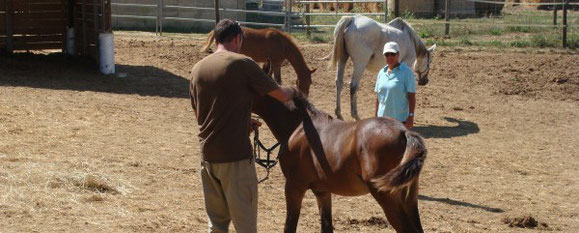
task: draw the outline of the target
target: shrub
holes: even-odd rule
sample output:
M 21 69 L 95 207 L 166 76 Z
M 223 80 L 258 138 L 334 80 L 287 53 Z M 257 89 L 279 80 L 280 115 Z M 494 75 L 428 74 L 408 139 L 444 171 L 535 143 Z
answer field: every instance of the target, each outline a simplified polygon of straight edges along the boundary
M 557 47 L 557 46 L 559 43 L 557 39 L 553 36 L 547 36 L 540 34 L 538 35 L 533 35 L 531 39 L 531 45 L 535 47 L 542 47 L 540 48 L 549 47 Z
M 503 30 L 498 28 L 491 28 L 489 31 L 490 34 L 493 35 L 501 35 L 503 34 Z
M 527 41 L 521 40 L 517 40 L 519 41 L 513 41 L 509 43 L 509 46 L 514 47 L 529 47 L 530 45 L 531 44 Z
M 575 34 L 573 35 L 569 35 L 567 39 L 567 44 L 568 48 L 572 48 L 577 49 L 579 48 L 579 34 Z
M 526 33 L 531 32 L 531 30 L 529 26 L 509 26 L 508 28 L 507 26 L 507 31 L 512 32 L 522 32 Z
M 459 44 L 464 45 L 469 45 L 467 46 L 473 45 L 473 44 L 468 37 L 464 36 L 462 36 L 461 38 L 460 36 L 459 43 Z

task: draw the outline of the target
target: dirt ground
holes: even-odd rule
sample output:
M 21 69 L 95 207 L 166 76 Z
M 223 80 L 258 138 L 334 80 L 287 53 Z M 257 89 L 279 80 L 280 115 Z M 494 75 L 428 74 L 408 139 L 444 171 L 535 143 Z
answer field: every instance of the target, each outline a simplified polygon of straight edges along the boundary
M 207 54 L 198 53 L 204 35 L 176 35 L 169 37 L 157 37 L 150 33 L 116 32 L 116 70 L 120 76 L 103 76 L 89 63 L 56 55 L 17 54 L 11 57 L 0 56 L 0 232 L 204 232 L 207 224 L 199 175 L 198 131 L 188 97 L 188 74 L 193 65 Z M 425 232 L 579 232 L 579 158 L 579 52 L 562 50 L 506 49 L 439 47 L 434 55 L 430 83 L 417 89 L 416 130 L 426 138 L 429 155 L 420 180 L 420 210 Z M 356 197 L 333 196 L 333 213 L 336 232 L 394 232 L 380 208 L 370 195 Z M 285 217 L 284 180 L 279 167 L 275 167 L 268 181 L 259 185 L 259 232 L 282 232 Z M 332 113 L 334 108 L 334 70 L 329 70 L 325 61 L 315 60 L 329 53 L 330 45 L 301 44 L 310 67 L 318 69 L 313 78 L 311 101 L 320 109 Z M 304 201 L 298 232 L 319 232 L 320 227 L 316 200 L 309 192 Z M 358 102 L 361 117 L 370 117 L 374 110 L 374 74 L 368 72 L 362 80 Z M 293 84 L 296 76 L 289 65 L 283 68 L 284 83 Z M 346 87 L 342 94 L 344 116 L 349 117 L 349 91 Z M 274 144 L 272 137 L 265 135 L 266 144 Z M 266 173 L 259 167 L 259 177 Z

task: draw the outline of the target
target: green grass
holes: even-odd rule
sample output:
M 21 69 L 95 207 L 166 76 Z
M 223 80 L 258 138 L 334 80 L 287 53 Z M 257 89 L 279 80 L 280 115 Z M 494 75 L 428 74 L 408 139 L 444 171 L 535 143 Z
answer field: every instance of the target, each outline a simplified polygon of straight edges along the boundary
M 508 43 L 508 46 L 511 47 L 528 47 L 532 44 L 530 42 L 523 40 L 515 40 L 517 41 L 512 41 Z
M 481 46 L 492 47 L 496 47 L 500 48 L 508 46 L 507 45 L 501 41 L 497 40 L 492 40 L 490 41 L 482 41 L 478 43 Z
M 567 45 L 570 48 L 579 49 L 579 34 L 575 34 L 568 36 Z
M 503 30 L 499 28 L 494 27 L 490 29 L 489 32 L 492 35 L 501 35 L 503 34 Z
M 504 12 L 499 16 L 457 19 L 453 18 L 450 22 L 450 38 L 445 37 L 445 21 L 440 16 L 430 19 L 416 18 L 414 14 L 406 12 L 400 16 L 410 23 L 427 45 L 436 44 L 442 46 L 470 46 L 507 47 L 525 47 L 562 48 L 561 33 L 561 27 L 543 27 L 552 25 L 552 11 L 530 11 Z M 295 37 L 315 43 L 331 43 L 333 39 L 333 28 L 316 28 L 309 39 L 305 34 L 305 30 L 291 32 Z M 579 49 L 579 28 L 576 23 L 579 16 L 579 12 L 569 11 L 568 21 L 571 26 L 568 32 L 568 48 Z M 311 16 L 311 25 L 334 25 L 342 16 Z M 384 16 L 372 16 L 373 19 L 379 22 L 384 22 Z M 365 10 L 355 5 L 353 11 L 359 13 Z M 536 24 L 542 26 L 524 26 L 529 24 Z M 472 23 L 467 25 L 451 23 Z M 559 26 L 562 21 L 559 13 Z
M 531 38 L 530 43 L 531 41 L 531 46 L 536 47 L 542 47 L 540 48 L 549 47 L 555 47 L 560 44 L 562 43 L 560 39 L 553 36 L 546 36 L 542 34 L 538 34 L 540 35 L 533 35 Z
M 470 40 L 467 36 L 464 36 L 459 39 L 459 43 L 460 45 L 464 45 L 468 46 L 473 45 L 473 42 L 471 41 Z

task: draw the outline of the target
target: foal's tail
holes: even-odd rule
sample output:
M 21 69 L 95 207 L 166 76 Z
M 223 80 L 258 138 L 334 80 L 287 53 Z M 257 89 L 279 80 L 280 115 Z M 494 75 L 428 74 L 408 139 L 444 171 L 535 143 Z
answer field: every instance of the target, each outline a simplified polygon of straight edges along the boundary
M 388 191 L 386 190 L 394 191 L 409 185 L 420 173 L 427 155 L 427 151 L 424 140 L 418 133 L 410 131 L 406 131 L 405 134 L 407 141 L 406 149 L 400 164 L 388 173 L 372 180 L 372 182 L 379 191 Z
M 200 52 L 210 53 L 211 51 L 210 47 L 214 40 L 214 32 L 213 30 L 208 34 L 207 39 L 205 44 L 200 50 Z
M 350 24 L 354 18 L 353 16 L 343 16 L 339 21 L 336 26 L 334 32 L 334 40 L 333 51 L 331 55 L 330 64 L 332 68 L 336 66 L 337 61 L 343 56 L 344 56 L 345 51 L 344 50 L 344 36 L 345 30 Z

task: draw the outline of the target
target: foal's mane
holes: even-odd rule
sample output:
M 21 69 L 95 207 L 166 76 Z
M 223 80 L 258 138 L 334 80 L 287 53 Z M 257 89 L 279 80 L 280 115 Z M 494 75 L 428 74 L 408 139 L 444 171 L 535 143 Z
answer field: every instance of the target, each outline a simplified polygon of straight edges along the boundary
M 410 34 L 411 39 L 415 47 L 417 57 L 426 55 L 428 51 L 426 47 L 414 29 L 407 23 L 401 18 L 398 17 L 391 21 L 386 25 L 388 25 Z
M 293 100 L 296 105 L 298 111 L 302 114 L 304 118 L 302 123 L 305 136 L 313 151 L 313 153 L 317 160 L 321 168 L 325 174 L 330 174 L 332 171 L 331 167 L 328 162 L 324 151 L 322 142 L 319 133 L 316 129 L 314 122 L 318 125 L 323 124 L 321 125 L 331 122 L 332 118 L 330 115 L 322 111 L 316 109 L 302 94 L 293 98 Z
M 316 122 L 325 122 L 325 123 L 329 122 L 333 120 L 333 117 L 329 114 L 317 109 L 305 96 L 301 95 L 294 97 L 293 99 L 298 109 L 298 111 L 308 113 L 312 120 Z
M 285 32 L 275 29 L 276 30 L 285 38 L 286 38 L 288 42 L 289 42 L 294 46 L 297 48 L 299 48 L 298 44 L 295 42 L 292 36 Z

